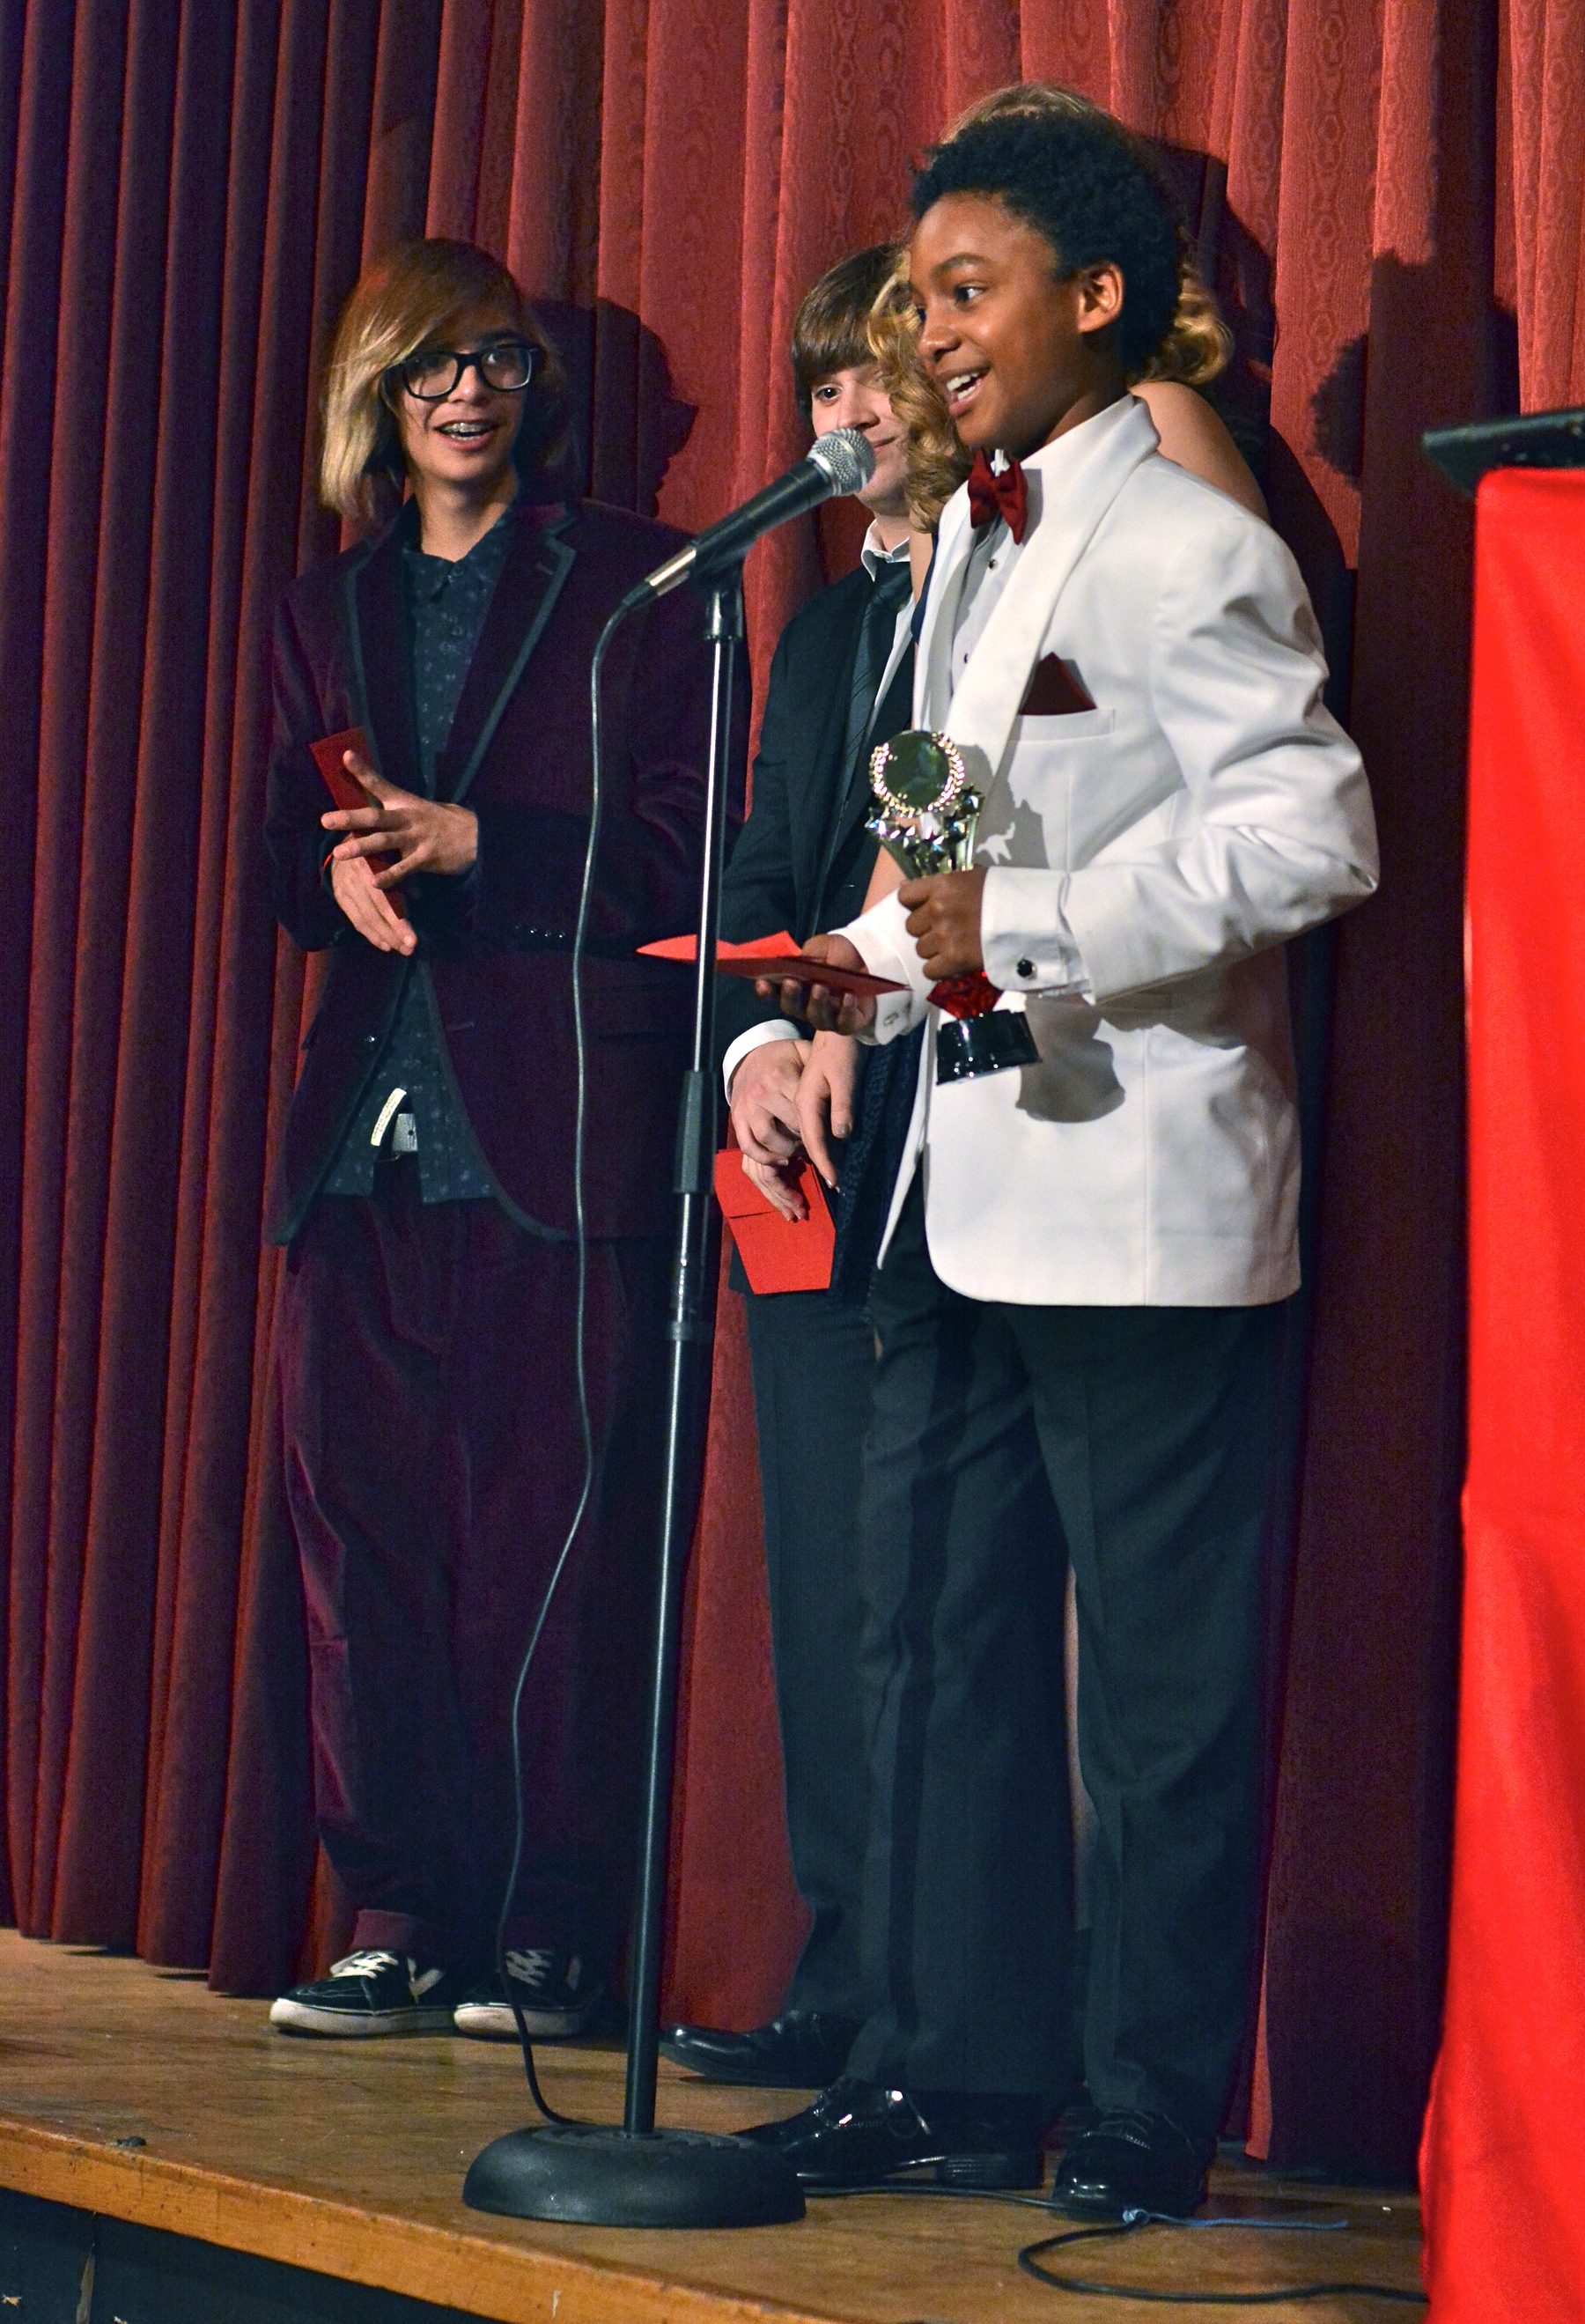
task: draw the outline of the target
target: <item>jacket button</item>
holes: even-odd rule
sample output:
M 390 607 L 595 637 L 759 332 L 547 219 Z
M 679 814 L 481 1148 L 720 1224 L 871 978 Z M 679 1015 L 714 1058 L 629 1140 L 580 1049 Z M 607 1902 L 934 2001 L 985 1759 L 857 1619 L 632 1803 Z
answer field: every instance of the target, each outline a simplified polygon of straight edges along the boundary
M 1017 973 L 1022 980 L 1030 980 L 1035 976 L 1036 971 L 1034 963 L 1026 957 L 1017 962 Z

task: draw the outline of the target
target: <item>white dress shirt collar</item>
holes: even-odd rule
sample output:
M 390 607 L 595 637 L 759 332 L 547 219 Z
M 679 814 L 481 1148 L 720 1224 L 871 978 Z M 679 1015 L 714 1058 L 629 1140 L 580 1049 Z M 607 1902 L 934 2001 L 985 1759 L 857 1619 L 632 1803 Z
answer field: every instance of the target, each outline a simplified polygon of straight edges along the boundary
M 968 559 L 954 626 L 951 666 L 954 681 L 965 667 L 1006 586 L 1023 544 L 1015 542 L 1000 513 L 976 535 Z M 1047 503 L 1059 494 L 1068 476 L 1087 461 L 1100 436 L 1137 406 L 1127 395 L 1026 456 L 1019 464 L 1033 479 L 1025 542 L 1029 540 Z
M 894 549 L 886 549 L 880 539 L 878 521 L 872 520 L 861 551 L 861 560 L 873 583 L 883 566 L 894 566 L 907 562 L 909 555 L 909 544 L 907 537 Z

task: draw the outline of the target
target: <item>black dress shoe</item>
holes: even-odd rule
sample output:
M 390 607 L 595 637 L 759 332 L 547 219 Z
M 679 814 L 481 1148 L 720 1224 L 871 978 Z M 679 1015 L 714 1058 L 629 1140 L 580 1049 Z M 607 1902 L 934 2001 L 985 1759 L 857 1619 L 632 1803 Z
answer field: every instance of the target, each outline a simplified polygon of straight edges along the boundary
M 999 2189 L 1036 2188 L 1042 2182 L 1043 2161 L 1039 2143 L 1041 2106 L 1032 2098 L 1000 2094 L 903 2092 L 843 2076 L 800 2114 L 745 2130 L 738 2135 L 781 2153 L 807 2189 L 834 2190 L 873 2184 L 900 2172 L 928 2166 L 940 2184 Z
M 665 2029 L 659 2044 L 662 2055 L 708 2080 L 757 2087 L 820 2089 L 841 2075 L 860 2027 L 857 2022 L 834 2014 L 790 2010 L 769 2023 L 743 2034 L 682 2024 Z
M 1167 2117 L 1135 2110 L 1106 2110 L 1064 2150 L 1057 2170 L 1051 2199 L 1054 2205 L 1074 2216 L 1117 2218 L 1136 2209 L 1183 2219 L 1191 2216 L 1206 2199 L 1206 2170 L 1215 2147 L 1212 2139 L 1193 2140 Z

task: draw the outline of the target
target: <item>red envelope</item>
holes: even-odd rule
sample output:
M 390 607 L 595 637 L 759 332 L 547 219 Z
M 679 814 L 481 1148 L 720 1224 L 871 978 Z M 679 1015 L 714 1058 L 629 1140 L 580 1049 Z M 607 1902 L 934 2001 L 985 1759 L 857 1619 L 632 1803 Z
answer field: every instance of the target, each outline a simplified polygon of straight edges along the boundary
M 787 954 L 796 955 L 799 950 L 796 940 L 788 930 L 778 934 L 739 944 L 718 938 L 716 951 L 717 968 L 737 960 L 761 961 Z M 693 934 L 653 942 L 639 948 L 643 954 L 677 961 L 694 962 L 697 954 L 697 938 Z
M 798 1180 L 809 1208 L 806 1220 L 788 1222 L 743 1170 L 741 1150 L 733 1146 L 717 1153 L 714 1164 L 714 1188 L 750 1284 L 756 1293 L 827 1289 L 831 1281 L 835 1231 L 824 1185 L 811 1163 L 805 1162 Z
M 336 807 L 346 811 L 369 806 L 369 795 L 343 764 L 344 752 L 354 751 L 373 763 L 369 742 L 360 725 L 309 743 L 310 752 Z M 398 889 L 382 890 L 396 915 L 408 918 L 406 905 Z M 399 860 L 394 853 L 388 853 L 366 858 L 372 869 L 378 872 Z
M 775 936 L 736 944 L 718 939 L 715 961 L 716 972 L 752 979 L 763 976 L 857 994 L 880 994 L 906 989 L 896 982 L 802 957 L 791 935 L 784 931 Z M 644 955 L 690 963 L 697 957 L 697 938 L 693 935 L 652 942 L 638 949 Z

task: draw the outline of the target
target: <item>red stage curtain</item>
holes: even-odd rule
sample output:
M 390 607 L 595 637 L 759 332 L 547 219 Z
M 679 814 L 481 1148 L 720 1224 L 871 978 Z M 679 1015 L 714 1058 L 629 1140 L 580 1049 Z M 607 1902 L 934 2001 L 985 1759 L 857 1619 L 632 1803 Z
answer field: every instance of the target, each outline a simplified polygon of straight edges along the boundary
M 516 264 L 567 343 L 581 390 L 594 489 L 690 525 L 707 521 L 797 455 L 800 441 L 783 351 L 797 293 L 837 254 L 898 228 L 908 157 L 961 103 L 1020 73 L 1066 78 L 1159 141 L 1242 341 L 1249 391 L 1269 374 L 1273 512 L 1304 561 L 1378 790 L 1387 874 L 1381 899 L 1341 928 L 1290 1659 L 1278 1777 L 1260 2129 L 1276 2154 L 1383 2168 L 1406 2163 L 1438 2019 L 1461 1384 L 1458 893 L 1468 526 L 1414 451 L 1419 428 L 1508 402 L 1515 313 L 1527 401 L 1562 397 L 1579 355 L 1580 86 L 1566 0 L 0 0 L 0 201 L 5 307 L 0 421 L 0 716 L 8 811 L 0 929 L 0 1506 L 9 1510 L 5 1831 L 13 1914 L 24 1930 L 210 1966 L 217 1984 L 266 1991 L 334 1930 L 333 1900 L 312 1900 L 300 1603 L 280 1502 L 266 1351 L 274 1272 L 257 1250 L 261 1188 L 304 1010 L 303 972 L 268 926 L 260 831 L 267 607 L 296 567 L 336 546 L 309 490 L 315 359 L 363 256 L 401 230 L 474 234 Z M 687 2009 L 751 2015 L 773 1997 L 796 1932 L 779 1832 L 742 1357 L 729 1305 L 696 1591 L 672 1995 Z M 814 533 L 787 531 L 756 554 L 751 594 L 756 660 L 821 567 Z
M 1579 1967 L 1585 1955 L 1585 1610 L 1580 1584 L 1585 1515 L 1585 1247 L 1577 1226 L 1585 1168 L 1585 904 L 1577 878 L 1585 777 L 1585 475 L 1508 472 L 1482 484 L 1478 543 L 1470 803 L 1470 1429 L 1454 1893 L 1446 2029 L 1424 2147 L 1428 2279 L 1435 2324 L 1575 2324 L 1585 2292 L 1585 2235 L 1572 2126 L 1585 2067 Z

